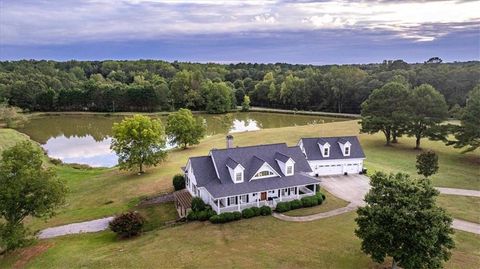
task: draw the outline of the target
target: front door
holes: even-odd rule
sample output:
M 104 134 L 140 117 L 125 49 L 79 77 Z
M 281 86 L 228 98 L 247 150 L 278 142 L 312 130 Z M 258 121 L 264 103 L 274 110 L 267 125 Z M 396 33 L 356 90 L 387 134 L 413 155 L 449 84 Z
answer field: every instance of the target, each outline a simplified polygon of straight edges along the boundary
M 262 201 L 267 199 L 267 192 L 261 192 L 261 196 L 260 200 Z

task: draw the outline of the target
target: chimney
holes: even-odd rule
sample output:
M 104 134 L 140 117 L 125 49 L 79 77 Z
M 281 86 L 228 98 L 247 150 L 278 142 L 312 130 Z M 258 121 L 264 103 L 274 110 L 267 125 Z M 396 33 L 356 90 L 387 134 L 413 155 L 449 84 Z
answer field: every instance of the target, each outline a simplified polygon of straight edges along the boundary
M 233 148 L 233 136 L 231 135 L 227 135 L 226 138 L 226 147 L 227 149 L 232 148 Z

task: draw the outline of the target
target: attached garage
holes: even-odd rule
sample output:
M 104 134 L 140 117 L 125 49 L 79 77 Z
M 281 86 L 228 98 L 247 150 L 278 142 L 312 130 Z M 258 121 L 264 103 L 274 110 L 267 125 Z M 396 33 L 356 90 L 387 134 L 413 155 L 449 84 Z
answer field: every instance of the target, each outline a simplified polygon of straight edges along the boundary
M 343 137 L 328 137 L 306 138 L 301 139 L 298 144 L 305 156 L 313 172 L 310 174 L 315 176 L 334 175 L 341 175 L 345 173 L 350 174 L 357 174 L 362 172 L 365 155 L 359 142 L 357 137 L 353 136 L 345 136 Z

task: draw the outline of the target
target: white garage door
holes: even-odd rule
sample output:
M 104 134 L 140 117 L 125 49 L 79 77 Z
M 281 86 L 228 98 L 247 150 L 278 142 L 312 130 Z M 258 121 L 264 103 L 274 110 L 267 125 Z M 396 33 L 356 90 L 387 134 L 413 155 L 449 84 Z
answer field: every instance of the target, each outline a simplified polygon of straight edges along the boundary
M 360 167 L 359 169 L 360 165 L 358 164 L 349 164 L 345 165 L 345 171 L 350 174 L 356 173 L 360 172 Z
M 315 173 L 319 175 L 328 175 L 343 174 L 343 172 L 342 165 L 337 165 L 333 164 L 331 165 L 317 165 L 316 170 L 315 168 Z

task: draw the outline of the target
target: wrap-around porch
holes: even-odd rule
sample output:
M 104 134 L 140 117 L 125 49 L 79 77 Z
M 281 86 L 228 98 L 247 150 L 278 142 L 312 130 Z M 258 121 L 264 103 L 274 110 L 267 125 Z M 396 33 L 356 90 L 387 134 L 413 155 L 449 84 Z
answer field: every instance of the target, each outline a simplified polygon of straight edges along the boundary
M 275 208 L 278 202 L 295 200 L 303 198 L 303 197 L 315 195 L 317 188 L 317 184 L 309 184 L 311 185 L 296 186 L 292 187 L 261 191 L 256 192 L 224 197 L 216 199 L 210 197 L 211 201 L 209 203 L 215 211 L 219 214 L 225 212 L 241 211 L 246 208 L 255 207 L 267 206 Z

